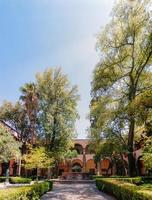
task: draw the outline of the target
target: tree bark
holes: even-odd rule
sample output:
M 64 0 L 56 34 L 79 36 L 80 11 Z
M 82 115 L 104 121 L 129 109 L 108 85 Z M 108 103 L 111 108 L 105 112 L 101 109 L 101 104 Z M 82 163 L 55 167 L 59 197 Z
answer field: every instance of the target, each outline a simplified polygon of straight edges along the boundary
M 133 145 L 134 135 L 135 124 L 135 120 L 133 116 L 131 116 L 130 121 L 129 131 L 128 138 L 128 175 L 131 177 L 135 176 L 136 172 L 135 169 L 135 165 L 133 153 L 134 149 Z

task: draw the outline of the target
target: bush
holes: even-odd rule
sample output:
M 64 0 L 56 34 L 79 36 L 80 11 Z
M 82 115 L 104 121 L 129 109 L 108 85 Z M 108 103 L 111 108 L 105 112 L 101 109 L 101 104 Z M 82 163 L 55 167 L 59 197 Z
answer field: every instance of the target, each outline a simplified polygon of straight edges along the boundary
M 9 179 L 10 183 L 15 184 L 16 184 L 25 183 L 23 184 L 29 183 L 33 180 L 29 178 L 17 177 L 10 177 Z
M 35 185 L 21 187 L 13 188 L 9 188 L 4 190 L 0 190 L 0 200 L 5 200 L 3 199 L 10 200 L 16 200 L 14 199 L 21 200 L 36 200 L 40 199 L 41 196 L 48 191 L 52 189 L 53 183 L 50 181 L 44 181 L 46 182 L 39 183 L 33 184 Z
M 136 185 L 140 185 L 144 183 L 142 179 L 142 177 L 137 177 L 129 178 L 125 177 L 123 178 L 116 178 L 116 180 L 119 180 L 125 182 L 131 183 Z
M 92 179 L 100 178 L 104 178 L 104 176 L 100 175 L 94 175 L 93 174 Z
M 117 180 L 126 182 L 138 185 L 141 185 L 145 183 L 152 183 L 152 177 L 149 176 L 145 177 L 147 176 L 139 177 L 133 177 L 129 178 L 131 177 L 121 176 L 113 176 L 107 177 L 100 175 L 102 176 L 93 176 L 93 179 L 100 178 L 105 178 L 116 179 Z
M 117 199 L 122 200 L 128 200 L 126 199 L 133 200 L 151 200 L 152 198 L 152 191 L 144 189 L 143 187 L 137 186 L 133 184 L 125 182 L 121 180 L 121 181 L 117 179 L 109 178 L 98 178 L 100 179 L 96 179 L 96 185 L 98 189 L 102 191 L 110 194 L 116 197 Z
M 0 177 L 0 183 L 5 182 L 6 178 L 7 177 Z
M 17 177 L 9 177 L 9 182 L 13 184 L 25 183 L 23 184 L 28 183 L 29 183 L 33 180 L 29 178 Z M 0 177 L 0 181 L 1 183 L 6 181 L 6 177 Z

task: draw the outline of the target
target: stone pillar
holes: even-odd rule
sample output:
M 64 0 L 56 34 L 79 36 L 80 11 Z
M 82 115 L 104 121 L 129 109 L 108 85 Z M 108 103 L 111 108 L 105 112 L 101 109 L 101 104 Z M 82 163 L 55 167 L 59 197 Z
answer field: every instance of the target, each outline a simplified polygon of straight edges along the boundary
M 22 168 L 21 164 L 21 160 L 20 157 L 17 161 L 17 169 L 16 174 L 19 176 L 21 176 L 21 166 Z
M 97 162 L 97 175 L 101 175 L 101 167 L 100 162 Z
M 83 173 L 86 173 L 86 155 L 85 148 L 83 148 Z

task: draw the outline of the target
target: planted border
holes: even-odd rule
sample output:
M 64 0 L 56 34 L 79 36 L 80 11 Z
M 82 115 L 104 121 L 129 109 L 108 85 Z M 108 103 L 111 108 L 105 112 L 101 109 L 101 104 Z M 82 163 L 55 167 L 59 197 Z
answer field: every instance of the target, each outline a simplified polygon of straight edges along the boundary
M 19 183 L 26 184 L 27 183 L 28 184 L 33 180 L 30 178 L 16 177 L 9 177 L 9 182 L 13 184 L 21 184 Z M 6 181 L 6 177 L 0 177 L 0 181 L 1 183 Z
M 121 181 L 117 179 L 105 178 L 97 178 L 96 181 L 96 185 L 99 190 L 112 195 L 116 197 L 117 199 L 122 200 L 128 200 L 126 199 L 133 200 L 151 200 L 152 198 L 152 191 L 144 189 L 142 187 L 135 185 L 131 183 L 125 182 L 121 180 Z
M 31 200 L 40 199 L 41 196 L 45 193 L 51 190 L 53 186 L 53 182 L 51 181 L 44 181 L 46 182 L 39 183 L 29 186 L 20 187 L 4 189 L 5 190 L 0 190 L 0 200 L 5 200 L 3 199 L 10 200 Z

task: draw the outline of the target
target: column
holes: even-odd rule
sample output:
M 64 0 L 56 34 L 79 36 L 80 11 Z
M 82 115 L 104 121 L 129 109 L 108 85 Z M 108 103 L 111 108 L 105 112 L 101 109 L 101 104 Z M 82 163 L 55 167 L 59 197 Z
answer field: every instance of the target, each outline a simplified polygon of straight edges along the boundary
M 83 148 L 83 173 L 86 173 L 86 155 L 85 148 Z

